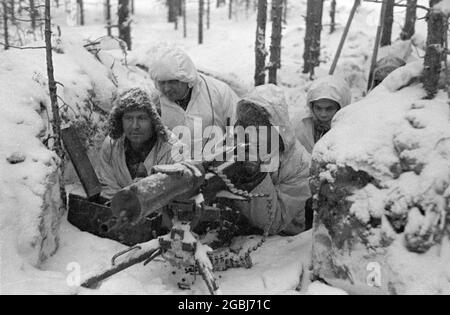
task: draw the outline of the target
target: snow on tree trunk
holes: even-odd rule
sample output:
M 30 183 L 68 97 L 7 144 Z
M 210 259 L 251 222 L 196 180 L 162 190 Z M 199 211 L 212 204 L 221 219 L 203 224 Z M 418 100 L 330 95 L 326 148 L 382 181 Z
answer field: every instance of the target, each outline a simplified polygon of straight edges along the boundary
M 52 43 L 52 32 L 51 13 L 50 0 L 45 0 L 45 32 L 46 54 L 47 71 L 49 92 L 52 111 L 52 121 L 51 123 L 54 137 L 53 148 L 61 161 L 60 169 L 64 171 L 64 163 L 63 163 L 65 154 L 62 145 L 62 137 L 61 128 L 62 122 L 59 110 L 59 108 L 56 82 L 54 77 L 54 73 Z M 65 190 L 61 179 L 61 185 L 60 189 L 61 193 L 61 200 L 65 201 Z M 60 178 L 64 178 L 63 172 Z
M 3 13 L 2 11 L 3 24 L 4 42 L 4 50 L 8 50 L 9 48 L 9 42 L 8 25 L 8 21 L 7 4 L 5 0 L 2 2 Z
M 281 51 L 282 29 L 282 22 L 283 4 L 283 0 L 272 0 L 272 32 L 270 54 L 269 82 L 270 83 L 277 84 L 277 71 L 281 66 Z
M 426 93 L 419 84 L 396 91 L 421 74 L 423 67 L 419 61 L 397 70 L 366 98 L 338 114 L 329 133 L 317 143 L 314 150 L 311 183 L 314 200 L 315 218 L 313 236 L 313 253 L 312 260 L 313 280 L 320 279 L 349 293 L 364 294 L 434 294 L 450 292 L 450 280 L 445 275 L 449 273 L 450 243 L 450 140 L 449 109 L 445 95 L 433 100 L 422 100 Z
M 256 34 L 255 51 L 255 86 L 263 85 L 265 84 L 266 70 L 266 58 L 267 54 L 265 40 L 266 42 L 266 35 L 267 13 L 267 0 L 258 0 L 257 26 Z
M 415 33 L 415 27 L 417 16 L 417 0 L 408 0 L 407 3 L 408 6 L 406 12 L 405 22 L 401 35 L 401 40 L 408 40 L 412 38 Z
M 392 35 L 392 31 L 394 19 L 394 8 L 395 0 L 387 0 L 386 9 L 384 20 L 383 30 L 381 40 L 381 47 L 387 46 L 391 45 Z
M 119 38 L 124 41 L 127 45 L 128 50 L 131 50 L 132 46 L 131 35 L 131 23 L 129 7 L 129 0 L 119 0 L 118 13 Z
M 332 34 L 335 32 L 336 28 L 336 7 L 337 5 L 336 0 L 332 0 L 331 2 L 330 13 L 330 21 L 331 19 L 330 26 L 330 34 Z
M 438 90 L 440 74 L 441 74 L 442 66 L 443 54 L 447 52 L 444 51 L 444 34 L 446 34 L 445 27 L 446 24 L 444 19 L 445 17 L 442 11 L 431 9 L 428 20 L 428 30 L 427 47 L 425 57 L 425 67 L 424 71 L 423 82 L 429 98 L 433 98 L 436 94 Z M 430 0 L 430 8 L 432 8 L 442 0 Z
M 304 57 L 304 66 L 303 73 L 310 73 L 312 78 L 314 75 L 314 68 L 319 66 L 320 62 L 319 58 L 320 56 L 321 34 L 322 28 L 323 0 L 308 0 L 307 5 L 307 9 L 306 24 L 304 52 L 303 59 Z

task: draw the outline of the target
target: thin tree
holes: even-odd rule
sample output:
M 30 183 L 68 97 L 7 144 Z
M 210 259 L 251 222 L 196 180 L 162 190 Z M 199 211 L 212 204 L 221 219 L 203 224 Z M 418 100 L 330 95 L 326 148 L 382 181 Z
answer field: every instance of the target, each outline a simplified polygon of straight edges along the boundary
M 229 4 L 228 17 L 231 21 L 232 18 L 233 8 L 233 0 L 229 0 Z
M 183 28 L 183 37 L 186 38 L 187 36 L 187 23 L 186 6 L 186 0 L 181 0 L 182 2 L 182 10 Z
M 288 7 L 288 0 L 284 0 L 283 3 L 283 23 L 286 24 L 287 24 Z
M 36 28 L 36 27 L 37 9 L 36 11 L 35 4 L 35 0 L 29 0 L 30 13 L 31 27 L 34 32 Z
M 403 40 L 408 40 L 412 38 L 415 33 L 415 26 L 417 18 L 417 0 L 408 0 L 407 3 L 407 7 L 408 5 L 406 12 L 405 23 L 400 36 L 402 41 Z
M 110 0 L 106 0 L 105 7 L 106 5 L 106 21 L 107 27 L 106 25 L 107 30 L 107 34 L 108 36 L 112 36 L 112 32 L 111 9 L 111 5 Z
M 249 14 L 250 4 L 250 0 L 245 0 L 245 5 L 246 17 L 248 20 Z
M 133 0 L 131 0 L 131 14 L 133 14 L 134 16 L 135 12 L 135 1 Z
M 173 6 L 173 10 L 174 26 L 175 30 L 178 30 L 178 21 L 179 23 L 178 17 L 179 7 L 178 9 L 179 1 L 177 0 L 172 0 Z
M 199 0 L 199 14 L 198 37 L 198 42 L 199 44 L 203 44 L 203 28 L 204 4 L 204 0 Z
M 277 84 L 277 71 L 281 66 L 281 51 L 282 29 L 283 0 L 272 0 L 272 34 L 271 39 L 270 58 L 269 79 L 269 83 Z
M 267 53 L 265 44 L 266 38 L 267 11 L 267 0 L 258 0 L 257 23 L 256 35 L 255 50 L 255 74 L 254 78 L 255 80 L 255 86 L 264 85 L 265 83 L 266 59 Z
M 307 6 L 306 29 L 304 43 L 305 41 L 304 56 L 304 66 L 303 73 L 311 73 L 311 79 L 314 75 L 315 67 L 319 66 L 320 62 L 320 56 L 321 34 L 322 28 L 323 0 L 308 0 Z
M 9 0 L 10 4 L 10 15 L 11 21 L 14 25 L 16 23 L 15 8 L 15 0 Z
M 8 50 L 10 46 L 9 44 L 9 40 L 8 19 L 7 4 L 6 0 L 3 0 L 2 3 L 3 13 L 2 11 L 3 23 L 4 41 L 4 50 Z
M 85 25 L 85 21 L 84 8 L 84 1 L 82 0 L 77 0 L 79 16 L 79 22 L 81 26 Z
M 386 0 L 386 10 L 384 20 L 382 35 L 381 40 L 381 47 L 383 47 L 391 45 L 392 41 L 392 31 L 394 19 L 394 12 L 395 0 Z
M 124 41 L 127 45 L 128 50 L 131 50 L 132 46 L 131 35 L 131 23 L 129 7 L 129 0 L 119 0 L 118 13 L 118 22 L 119 34 L 119 38 Z
M 210 7 L 210 1 L 212 0 L 207 0 L 207 28 L 209 31 L 210 27 L 210 16 L 211 12 Z
M 336 0 L 332 0 L 331 2 L 330 11 L 330 34 L 333 34 L 336 30 L 336 12 L 337 2 Z
M 168 12 L 168 22 L 170 23 L 174 23 L 176 20 L 177 13 L 176 8 L 176 0 L 167 0 Z
M 182 14 L 183 10 L 182 12 L 183 2 L 185 0 L 177 0 L 177 15 L 181 17 L 183 13 Z
M 52 113 L 52 127 L 54 140 L 53 143 L 53 149 L 60 159 L 60 178 L 60 194 L 63 208 L 65 207 L 66 195 L 64 185 L 64 152 L 62 147 L 61 120 L 59 109 L 57 91 L 57 85 L 54 76 L 54 70 L 52 54 L 51 10 L 50 0 L 45 0 L 45 33 L 46 55 L 47 69 L 49 93 L 50 97 Z
M 445 19 L 447 18 L 440 10 L 434 9 L 434 6 L 442 0 L 430 0 L 430 10 L 428 18 L 428 29 L 427 46 L 424 63 L 423 83 L 429 99 L 432 99 L 437 94 L 439 85 L 439 80 L 442 69 L 443 54 L 448 53 L 444 50 L 445 42 L 444 36 L 448 33 L 445 29 L 446 24 Z

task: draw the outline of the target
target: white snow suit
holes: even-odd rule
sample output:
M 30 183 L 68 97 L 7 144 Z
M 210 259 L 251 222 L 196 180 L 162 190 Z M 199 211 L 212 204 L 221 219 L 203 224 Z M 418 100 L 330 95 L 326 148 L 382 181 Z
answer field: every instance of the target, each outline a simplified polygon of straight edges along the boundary
M 149 72 L 151 77 L 155 82 L 162 81 L 176 80 L 187 83 L 193 88 L 191 98 L 186 111 L 163 95 L 161 94 L 159 98 L 162 122 L 171 130 L 178 126 L 187 126 L 191 132 L 191 142 L 185 144 L 192 145 L 195 143 L 201 143 L 201 149 L 211 136 L 211 134 L 200 135 L 194 133 L 195 128 L 194 121 L 200 121 L 202 125 L 200 130 L 202 134 L 204 133 L 206 128 L 210 126 L 218 126 L 225 132 L 228 117 L 231 123 L 234 124 L 235 111 L 239 98 L 229 86 L 213 78 L 198 74 L 194 64 L 187 54 L 179 49 L 173 49 L 165 49 L 149 67 Z
M 265 108 L 270 115 L 269 119 L 272 126 L 279 127 L 279 132 L 284 145 L 284 151 L 279 155 L 280 163 L 277 171 L 267 174 L 266 178 L 251 192 L 266 194 L 270 198 L 257 198 L 247 202 L 236 202 L 235 204 L 243 215 L 247 217 L 252 225 L 264 230 L 270 225 L 270 235 L 282 233 L 289 235 L 297 235 L 305 230 L 305 201 L 311 197 L 308 180 L 311 156 L 296 139 L 290 123 L 286 100 L 283 91 L 274 85 L 267 85 L 256 88 L 254 92 L 247 96 L 244 100 Z
M 347 106 L 351 103 L 351 91 L 348 85 L 344 79 L 337 76 L 328 76 L 318 80 L 311 85 L 307 95 L 307 102 L 308 112 L 302 117 L 293 117 L 292 121 L 295 131 L 296 137 L 309 153 L 312 153 L 315 144 L 314 137 L 314 124 L 315 118 L 312 109 L 312 102 L 322 99 L 329 99 L 338 103 L 341 109 Z

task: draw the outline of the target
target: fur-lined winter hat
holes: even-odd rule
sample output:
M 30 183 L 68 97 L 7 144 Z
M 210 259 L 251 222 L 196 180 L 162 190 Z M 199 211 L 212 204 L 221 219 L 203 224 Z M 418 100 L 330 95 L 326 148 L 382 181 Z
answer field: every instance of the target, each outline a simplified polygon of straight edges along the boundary
M 143 110 L 147 111 L 152 121 L 154 129 L 158 136 L 162 136 L 164 141 L 169 141 L 170 137 L 167 129 L 163 124 L 154 104 L 151 99 L 150 95 L 144 90 L 140 88 L 132 88 L 119 95 L 114 102 L 114 105 L 109 116 L 108 123 L 108 132 L 111 139 L 116 140 L 124 134 L 122 118 L 125 113 L 138 110 Z

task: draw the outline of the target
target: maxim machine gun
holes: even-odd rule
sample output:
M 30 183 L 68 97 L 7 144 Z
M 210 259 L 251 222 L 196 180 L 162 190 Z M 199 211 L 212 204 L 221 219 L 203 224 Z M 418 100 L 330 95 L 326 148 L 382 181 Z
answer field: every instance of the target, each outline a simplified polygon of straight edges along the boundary
M 195 163 L 188 162 L 172 165 L 154 167 L 151 175 L 134 183 L 117 193 L 111 201 L 111 207 L 100 205 L 101 201 L 97 194 L 87 200 L 73 195 L 69 195 L 69 221 L 83 230 L 105 237 L 110 237 L 128 245 L 140 243 L 112 257 L 112 267 L 84 281 L 82 286 L 88 288 L 96 288 L 101 282 L 125 269 L 140 263 L 146 265 L 159 256 L 179 270 L 172 272 L 179 275 L 178 284 L 181 289 L 190 289 L 196 279 L 197 275 L 201 275 L 212 295 L 219 293 L 219 287 L 213 273 L 217 271 L 224 271 L 230 268 L 250 268 L 252 264 L 250 253 L 262 245 L 264 238 L 255 246 L 242 253 L 233 252 L 228 248 L 210 249 L 211 240 L 218 234 L 208 233 L 208 229 L 204 229 L 203 240 L 197 231 L 206 225 L 220 235 L 233 234 L 234 223 L 240 216 L 238 212 L 228 206 L 235 201 L 247 201 L 253 198 L 262 198 L 266 196 L 253 194 L 236 188 L 229 178 L 234 173 L 238 172 L 237 163 L 234 158 L 220 162 L 213 158 L 211 162 Z M 87 178 L 80 170 L 82 164 L 79 157 L 75 156 L 75 152 L 79 155 L 80 150 L 72 150 L 74 135 L 70 130 L 64 130 L 65 144 L 80 178 Z M 172 226 L 168 234 L 158 237 L 156 231 L 152 227 L 152 222 L 163 214 L 172 218 Z M 142 233 L 131 239 L 124 238 L 123 233 L 132 233 L 133 229 L 144 230 L 144 234 L 154 234 L 150 237 L 142 237 Z M 234 153 L 235 147 L 220 153 L 225 158 L 228 152 Z M 83 186 L 87 188 L 86 180 L 82 180 Z M 90 209 L 89 215 L 83 210 Z M 93 219 L 96 226 L 92 230 Z M 107 214 L 97 215 L 99 211 Z M 87 227 L 86 222 L 92 224 Z

